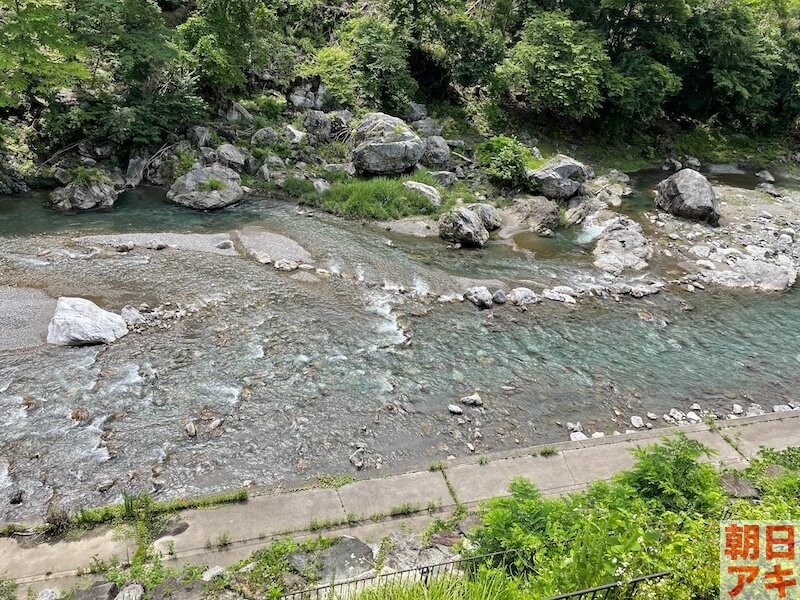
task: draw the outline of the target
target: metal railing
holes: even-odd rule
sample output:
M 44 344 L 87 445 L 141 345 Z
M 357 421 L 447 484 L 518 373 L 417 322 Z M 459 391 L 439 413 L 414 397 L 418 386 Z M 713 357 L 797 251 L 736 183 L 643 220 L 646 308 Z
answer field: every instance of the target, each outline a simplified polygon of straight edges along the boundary
M 474 572 L 482 565 L 490 565 L 494 567 L 502 567 L 515 558 L 516 550 L 503 551 L 439 563 L 432 565 L 349 579 L 312 588 L 289 592 L 281 596 L 281 600 L 346 600 L 369 588 L 386 585 L 398 585 L 420 583 L 427 586 L 431 581 L 444 577 Z M 552 597 L 546 600 L 635 600 L 637 592 L 645 582 L 656 582 L 670 575 L 670 571 L 665 571 L 632 579 L 624 582 L 614 582 L 596 587 Z
M 646 582 L 656 582 L 670 575 L 670 572 L 666 571 L 635 578 L 625 582 L 615 582 L 583 590 L 552 597 L 546 600 L 634 600 L 641 585 Z
M 426 586 L 430 581 L 443 577 L 476 570 L 480 566 L 490 562 L 496 566 L 500 566 L 516 554 L 516 550 L 507 550 L 471 557 L 463 558 L 431 565 L 340 581 L 317 587 L 287 593 L 281 596 L 281 600 L 345 600 L 370 587 L 391 584 L 421 583 Z

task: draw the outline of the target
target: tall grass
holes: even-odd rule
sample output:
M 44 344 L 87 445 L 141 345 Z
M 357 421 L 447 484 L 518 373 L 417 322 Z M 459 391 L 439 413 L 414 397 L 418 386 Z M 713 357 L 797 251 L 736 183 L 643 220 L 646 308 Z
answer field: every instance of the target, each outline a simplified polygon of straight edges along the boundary
M 383 177 L 371 178 L 373 179 L 349 181 L 337 184 L 323 194 L 306 194 L 303 198 L 304 202 L 318 206 L 328 212 L 348 218 L 361 218 L 381 220 L 391 220 L 413 215 L 425 214 L 429 215 L 437 212 L 437 208 L 423 195 L 403 186 L 402 181 Z
M 480 572 L 474 579 L 455 575 L 433 579 L 426 584 L 422 582 L 406 583 L 391 583 L 368 589 L 352 598 L 355 600 L 522 600 L 523 597 L 515 581 L 500 571 L 493 570 Z

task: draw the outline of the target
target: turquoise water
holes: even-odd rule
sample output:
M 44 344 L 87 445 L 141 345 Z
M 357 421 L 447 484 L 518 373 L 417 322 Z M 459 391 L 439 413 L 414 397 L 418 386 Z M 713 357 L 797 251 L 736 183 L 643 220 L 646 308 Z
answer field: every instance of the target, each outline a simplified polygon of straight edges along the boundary
M 467 453 L 470 442 L 478 453 L 567 439 L 566 429 L 555 422 L 581 421 L 588 431 L 625 431 L 630 415 L 689 408 L 694 401 L 724 416 L 734 403 L 758 402 L 767 408 L 796 399 L 800 376 L 800 296 L 795 292 L 767 295 L 714 292 L 681 296 L 666 293 L 641 300 L 587 301 L 577 308 L 546 302 L 524 313 L 510 306 L 482 312 L 467 304 L 440 304 L 385 291 L 399 285 L 418 290 L 457 291 L 454 276 L 549 283 L 596 276 L 587 249 L 562 236 L 538 254 L 516 252 L 511 245 L 495 241 L 482 251 L 452 251 L 439 241 L 411 239 L 323 216 L 296 216 L 294 205 L 275 199 L 258 199 L 219 213 L 197 213 L 167 204 L 158 189 L 127 193 L 111 212 L 55 215 L 35 195 L 22 199 L 0 199 L 0 284 L 40 287 L 52 294 L 88 295 L 112 310 L 144 301 L 202 305 L 201 311 L 170 328 L 129 335 L 108 348 L 67 349 L 48 346 L 0 354 L 0 519 L 18 520 L 42 514 L 52 499 L 70 507 L 108 503 L 124 492 L 154 491 L 161 497 L 209 492 L 252 482 L 265 485 L 300 481 L 322 472 L 339 473 L 354 470 L 348 459 L 357 447 L 364 446 L 367 468 L 401 469 Z M 110 253 L 92 259 L 38 260 L 39 249 L 65 246 L 78 251 L 77 235 L 133 231 L 225 232 L 248 223 L 293 237 L 316 256 L 318 266 L 351 273 L 360 281 L 289 276 L 244 258 L 178 251 Z M 479 389 L 486 407 L 466 410 L 467 421 L 450 416 L 446 406 Z M 27 501 L 12 507 L 2 496 L 23 488 Z M 189 419 L 197 424 L 199 436 L 190 439 L 184 430 Z M 96 489 L 113 480 L 108 493 Z

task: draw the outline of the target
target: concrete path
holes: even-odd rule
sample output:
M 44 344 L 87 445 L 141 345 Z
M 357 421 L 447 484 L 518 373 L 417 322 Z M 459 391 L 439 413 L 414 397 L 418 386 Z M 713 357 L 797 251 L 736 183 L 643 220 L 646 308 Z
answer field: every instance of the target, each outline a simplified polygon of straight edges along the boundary
M 336 489 L 310 489 L 276 495 L 255 496 L 243 504 L 182 512 L 171 535 L 160 538 L 155 546 L 178 563 L 229 565 L 276 538 L 290 533 L 296 537 L 343 531 L 367 541 L 377 541 L 388 532 L 400 528 L 398 520 L 423 529 L 432 518 L 428 513 L 451 513 L 459 501 L 473 508 L 485 499 L 506 494 L 511 479 L 521 476 L 532 480 L 546 496 L 581 490 L 593 481 L 604 480 L 632 466 L 631 448 L 656 442 L 662 437 L 682 431 L 717 451 L 711 462 L 742 468 L 762 445 L 780 450 L 800 444 L 800 411 L 720 422 L 712 428 L 704 425 L 645 431 L 631 434 L 556 444 L 552 456 L 541 456 L 541 447 L 448 462 L 444 471 L 420 471 L 374 479 L 359 480 Z M 73 541 L 31 545 L 23 539 L 0 538 L 0 577 L 16 579 L 26 589 L 65 589 L 74 584 L 78 574 L 89 566 L 93 557 L 126 559 L 132 552 L 132 543 L 109 530 L 98 530 Z

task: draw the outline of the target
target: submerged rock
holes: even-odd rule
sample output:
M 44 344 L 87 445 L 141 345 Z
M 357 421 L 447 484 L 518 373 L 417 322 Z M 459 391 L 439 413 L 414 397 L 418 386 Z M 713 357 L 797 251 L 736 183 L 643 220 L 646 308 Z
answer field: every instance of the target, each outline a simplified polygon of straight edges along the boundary
M 711 185 L 703 175 L 693 169 L 683 169 L 658 184 L 655 202 L 656 206 L 674 215 L 690 219 L 707 222 L 713 225 L 717 224 L 719 220 L 719 214 L 716 195 Z
M 425 151 L 426 145 L 415 132 L 401 119 L 381 113 L 368 113 L 355 130 L 353 138 L 354 146 L 352 153 L 352 162 L 357 172 L 364 174 L 400 174 L 410 169 L 419 162 Z
M 485 245 L 489 238 L 489 234 L 479 216 L 473 211 L 463 207 L 458 207 L 440 216 L 438 224 L 440 237 L 447 241 L 461 244 L 466 246 L 481 247 Z
M 123 318 L 119 315 L 102 309 L 90 301 L 81 298 L 62 297 L 58 299 L 55 313 L 49 325 L 48 330 L 47 342 L 56 345 L 75 346 L 111 343 L 128 333 L 128 328 Z
M 115 202 L 119 193 L 107 180 L 95 183 L 83 184 L 73 182 L 64 187 L 53 191 L 50 195 L 50 200 L 53 207 L 62 210 L 87 210 L 97 208 L 110 208 Z
M 167 194 L 168 199 L 178 204 L 201 210 L 213 210 L 220 209 L 240 201 L 244 194 L 241 184 L 240 176 L 233 170 L 218 163 L 205 167 L 198 168 L 190 171 L 176 180 Z

